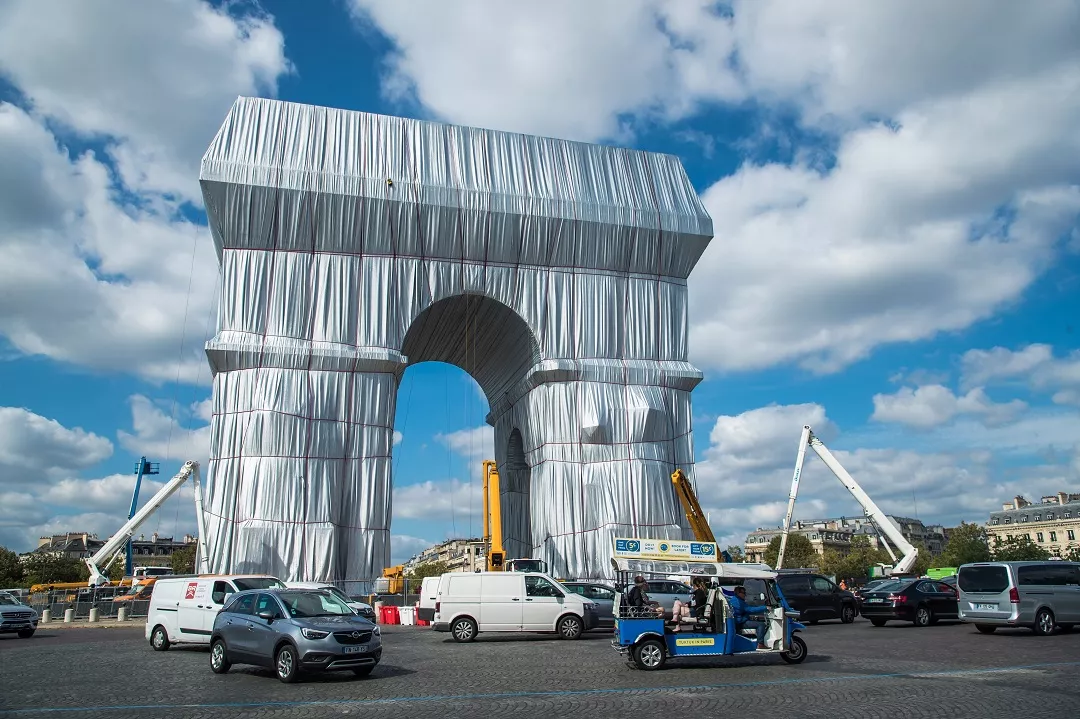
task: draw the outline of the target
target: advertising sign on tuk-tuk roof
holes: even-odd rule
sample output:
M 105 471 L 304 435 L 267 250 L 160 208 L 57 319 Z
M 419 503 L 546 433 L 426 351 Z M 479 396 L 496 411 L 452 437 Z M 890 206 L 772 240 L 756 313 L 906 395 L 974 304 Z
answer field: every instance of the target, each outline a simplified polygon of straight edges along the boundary
M 718 549 L 716 544 L 711 542 L 684 541 L 659 539 L 624 538 L 614 538 L 614 557 L 632 559 L 681 560 L 713 562 L 717 561 Z

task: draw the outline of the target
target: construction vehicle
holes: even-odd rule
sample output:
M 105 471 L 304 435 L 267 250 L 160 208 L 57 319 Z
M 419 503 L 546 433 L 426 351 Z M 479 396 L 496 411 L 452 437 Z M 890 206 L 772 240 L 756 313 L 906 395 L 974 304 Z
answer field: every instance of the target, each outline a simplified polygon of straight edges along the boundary
M 402 592 L 404 588 L 404 569 L 403 565 L 397 565 L 383 569 L 383 576 L 376 580 L 374 590 L 376 594 L 397 594 Z
M 782 568 L 785 550 L 807 447 L 811 448 L 849 491 L 881 534 L 882 544 L 894 561 L 893 567 L 879 567 L 885 576 L 905 575 L 910 573 L 918 557 L 918 550 L 905 539 L 899 528 L 888 516 L 884 514 L 821 441 L 814 435 L 810 426 L 806 424 L 802 431 L 787 509 L 782 529 L 781 541 L 776 566 L 778 571 Z M 884 541 L 885 537 L 904 554 L 898 562 L 888 543 Z
M 715 537 L 700 505 L 689 479 L 681 469 L 676 469 L 671 478 L 676 492 L 681 502 L 691 528 L 697 541 L 715 543 Z
M 202 506 L 202 495 L 198 462 L 188 461 L 172 479 L 125 523 L 101 548 L 90 557 L 84 560 L 89 571 L 89 586 L 94 587 L 109 584 L 107 572 L 112 562 L 122 555 L 121 551 L 140 526 L 174 493 L 190 478 L 194 485 L 196 516 L 198 531 L 197 568 L 202 564 L 201 572 L 207 572 L 208 557 L 205 545 L 206 534 Z M 130 580 L 125 580 L 129 586 Z
M 483 460 L 483 541 L 486 548 L 486 571 L 535 572 L 548 573 L 548 564 L 543 560 L 539 559 L 521 558 L 506 560 L 506 553 L 503 544 L 500 480 L 495 460 Z

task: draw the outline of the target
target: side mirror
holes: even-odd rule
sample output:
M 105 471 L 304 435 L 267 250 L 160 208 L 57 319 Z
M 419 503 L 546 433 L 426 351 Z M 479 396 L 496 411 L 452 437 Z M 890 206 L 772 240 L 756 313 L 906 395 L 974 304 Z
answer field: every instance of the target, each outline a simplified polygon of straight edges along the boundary
M 259 612 L 257 616 L 265 620 L 269 623 L 273 621 L 274 617 L 274 613 L 265 609 L 264 611 Z

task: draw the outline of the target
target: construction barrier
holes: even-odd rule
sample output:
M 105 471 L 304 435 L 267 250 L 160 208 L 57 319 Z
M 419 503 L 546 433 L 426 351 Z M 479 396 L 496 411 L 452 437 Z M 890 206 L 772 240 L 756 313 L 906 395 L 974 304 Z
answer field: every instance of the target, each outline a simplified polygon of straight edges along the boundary
M 400 616 L 398 607 L 394 606 L 383 606 L 379 616 L 381 624 L 400 624 Z

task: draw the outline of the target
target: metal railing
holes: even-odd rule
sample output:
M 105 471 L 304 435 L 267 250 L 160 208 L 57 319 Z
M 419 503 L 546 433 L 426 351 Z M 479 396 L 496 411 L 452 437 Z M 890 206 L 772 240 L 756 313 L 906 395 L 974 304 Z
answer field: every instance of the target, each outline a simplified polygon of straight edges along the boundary
M 87 588 L 64 590 L 56 590 L 31 594 L 23 601 L 42 615 L 47 609 L 50 613 L 50 621 L 62 621 L 68 609 L 74 610 L 73 620 L 89 620 L 92 609 L 97 609 L 98 621 L 116 620 L 121 608 L 126 608 L 127 619 L 146 618 L 149 608 L 149 599 L 114 601 L 126 593 L 127 588 L 108 587 L 94 588 Z

